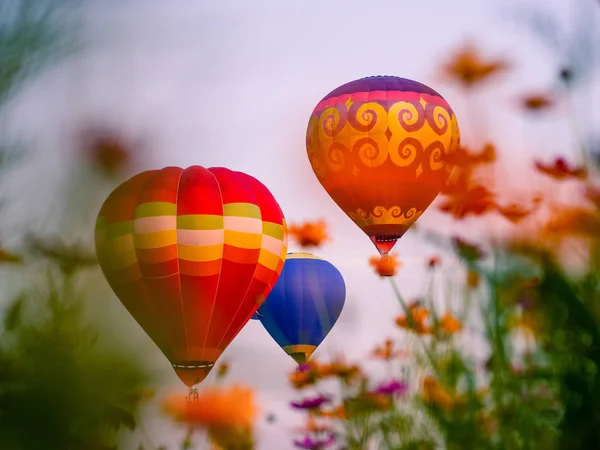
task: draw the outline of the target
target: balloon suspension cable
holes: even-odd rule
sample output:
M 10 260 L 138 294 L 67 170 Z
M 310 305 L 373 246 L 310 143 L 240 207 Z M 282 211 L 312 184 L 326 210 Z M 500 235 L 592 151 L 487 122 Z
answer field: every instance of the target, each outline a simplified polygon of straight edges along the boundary
M 188 394 L 186 397 L 187 402 L 190 403 L 197 403 L 199 400 L 199 394 L 198 389 L 194 387 L 190 387 L 189 390 Z

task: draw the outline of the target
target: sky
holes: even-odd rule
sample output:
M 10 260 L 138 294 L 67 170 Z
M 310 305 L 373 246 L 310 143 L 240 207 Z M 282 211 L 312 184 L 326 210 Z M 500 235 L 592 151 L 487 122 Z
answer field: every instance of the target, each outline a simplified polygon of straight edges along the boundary
M 387 336 L 401 337 L 392 320 L 400 311 L 388 281 L 375 277 L 366 260 L 377 253 L 368 239 L 336 206 L 317 181 L 309 165 L 304 144 L 307 121 L 316 103 L 332 89 L 353 79 L 376 74 L 396 75 L 425 82 L 443 95 L 456 112 L 465 144 L 477 146 L 490 138 L 499 145 L 506 196 L 522 185 L 533 157 L 551 158 L 565 153 L 574 138 L 560 111 L 540 120 L 526 120 L 514 104 L 520 94 L 544 89 L 550 84 L 561 59 L 508 18 L 512 2 L 471 0 L 412 2 L 400 0 L 373 1 L 211 0 L 94 0 L 85 6 L 82 31 L 83 50 L 46 71 L 12 101 L 8 120 L 10 135 L 27 137 L 36 157 L 12 179 L 8 189 L 20 193 L 14 211 L 35 200 L 39 203 L 29 225 L 35 230 L 64 229 L 59 221 L 52 222 L 53 202 L 43 201 L 45 193 L 65 189 L 73 206 L 84 202 L 90 211 L 79 227 L 68 223 L 70 232 L 92 242 L 94 218 L 105 196 L 116 186 L 108 183 L 92 199 L 68 182 L 73 135 L 84 122 L 99 121 L 118 128 L 132 139 L 142 138 L 145 144 L 137 170 L 174 165 L 222 166 L 249 173 L 263 182 L 278 200 L 289 224 L 322 218 L 328 222 L 333 241 L 313 252 L 338 266 L 346 281 L 348 296 L 341 318 L 314 356 L 325 358 L 341 350 L 350 359 L 361 360 Z M 258 322 L 249 322 L 221 358 L 231 363 L 230 380 L 256 387 L 263 412 L 275 412 L 277 423 L 258 422 L 259 449 L 292 449 L 290 431 L 301 423 L 287 405 L 296 395 L 287 385 L 287 376 L 295 363 L 276 345 Z M 487 56 L 508 58 L 515 67 L 501 82 L 471 98 L 440 78 L 439 67 L 464 40 L 472 38 Z M 167 362 L 122 308 L 100 275 L 95 275 L 98 314 L 116 327 L 131 327 L 134 336 L 127 345 L 152 354 L 158 368 L 164 372 L 165 392 L 185 392 Z M 429 282 L 424 259 L 440 252 L 410 231 L 395 248 L 404 264 L 396 279 L 407 300 L 422 295 Z M 175 447 L 183 435 L 151 408 L 145 416 L 148 439 Z M 592 123 L 598 116 L 591 105 L 599 99 L 596 82 L 578 92 L 574 105 L 586 122 Z M 576 3 L 572 0 L 528 0 L 520 4 L 544 7 L 567 26 Z M 432 208 L 418 220 L 419 225 L 453 233 L 461 228 Z M 450 256 L 444 253 L 441 280 L 460 285 L 462 273 Z M 486 231 L 468 221 L 462 228 L 475 237 Z M 7 226 L 18 227 L 17 215 L 7 214 Z M 129 441 L 135 449 L 139 434 Z M 289 251 L 300 250 L 292 244 Z

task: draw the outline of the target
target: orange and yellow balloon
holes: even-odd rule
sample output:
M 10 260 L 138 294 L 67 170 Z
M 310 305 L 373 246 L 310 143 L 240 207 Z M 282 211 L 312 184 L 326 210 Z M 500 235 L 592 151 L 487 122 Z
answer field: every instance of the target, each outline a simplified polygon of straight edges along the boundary
M 382 255 L 386 255 L 439 194 L 452 169 L 445 157 L 459 147 L 460 135 L 456 116 L 444 98 L 434 90 L 418 82 L 393 76 L 375 76 L 352 81 L 337 88 L 324 97 L 314 109 L 308 125 L 306 140 L 308 158 L 319 181 L 334 201 L 369 237 Z
M 285 219 L 278 204 L 265 186 L 249 175 L 224 168 L 207 168 L 193 166 L 187 168 L 171 167 L 143 172 L 123 183 L 110 194 L 102 206 L 97 219 L 95 235 L 97 254 L 102 271 L 118 298 L 169 360 L 181 380 L 190 387 L 206 377 L 223 351 L 241 330 L 268 295 L 280 275 L 287 252 L 287 231 Z

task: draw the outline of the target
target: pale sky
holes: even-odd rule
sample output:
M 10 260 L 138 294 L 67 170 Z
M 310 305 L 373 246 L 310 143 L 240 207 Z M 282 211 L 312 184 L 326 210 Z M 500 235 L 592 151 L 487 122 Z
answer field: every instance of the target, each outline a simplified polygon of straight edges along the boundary
M 7 190 L 20 193 L 15 212 L 34 199 L 39 206 L 29 221 L 33 229 L 44 230 L 58 225 L 50 220 L 53 204 L 44 200 L 44 193 L 66 181 L 74 134 L 83 121 L 98 119 L 119 128 L 132 139 L 143 138 L 147 144 L 139 171 L 169 165 L 224 166 L 256 176 L 273 192 L 289 223 L 322 218 L 329 223 L 333 242 L 313 252 L 335 264 L 346 279 L 348 298 L 339 322 L 314 355 L 320 358 L 341 350 L 351 359 L 360 359 L 387 336 L 401 338 L 392 321 L 400 311 L 388 282 L 375 277 L 366 260 L 377 253 L 367 237 L 338 209 L 319 184 L 310 167 L 304 146 L 307 121 L 317 101 L 338 85 L 367 75 L 388 74 L 419 80 L 441 93 L 456 111 L 465 144 L 479 144 L 487 130 L 479 128 L 483 123 L 490 127 L 507 169 L 507 193 L 521 178 L 534 155 L 550 158 L 564 154 L 573 137 L 559 112 L 541 120 L 528 120 L 513 105 L 516 96 L 547 87 L 559 62 L 554 53 L 500 15 L 515 2 L 469 0 L 443 1 L 279 0 L 95 0 L 86 9 L 84 51 L 45 73 L 14 99 L 8 121 L 11 134 L 29 139 L 36 153 L 33 162 L 15 176 Z M 296 395 L 287 385 L 287 375 L 294 367 L 293 361 L 279 348 L 258 322 L 250 322 L 221 357 L 233 365 L 229 379 L 256 387 L 264 412 L 275 412 L 279 419 L 273 426 L 258 420 L 259 450 L 285 450 L 292 448 L 290 428 L 301 423 L 287 405 Z M 517 66 L 506 78 L 471 103 L 459 90 L 441 81 L 437 68 L 465 38 L 473 38 L 486 55 L 507 57 Z M 131 327 L 134 336 L 128 344 L 152 353 L 157 367 L 164 370 L 165 390 L 185 391 L 165 360 L 121 306 L 99 274 L 95 276 L 97 312 L 115 327 Z M 427 285 L 424 259 L 437 251 L 409 232 L 395 248 L 404 264 L 396 279 L 408 300 L 422 294 Z M 90 199 L 87 191 L 70 190 L 72 206 L 84 204 L 89 212 L 83 226 L 69 226 L 70 231 L 93 242 L 93 220 L 104 198 L 117 184 L 104 183 L 106 188 Z M 184 435 L 150 411 L 145 425 L 154 442 L 174 445 Z M 567 23 L 575 0 L 527 0 L 522 4 L 543 5 Z M 417 223 L 451 232 L 460 229 L 432 207 Z M 577 107 L 590 122 L 598 118 L 584 101 L 600 100 L 597 89 L 585 88 L 578 94 Z M 445 255 L 445 276 L 460 274 Z M 18 226 L 8 213 L 7 226 Z M 471 225 L 470 234 L 482 232 Z

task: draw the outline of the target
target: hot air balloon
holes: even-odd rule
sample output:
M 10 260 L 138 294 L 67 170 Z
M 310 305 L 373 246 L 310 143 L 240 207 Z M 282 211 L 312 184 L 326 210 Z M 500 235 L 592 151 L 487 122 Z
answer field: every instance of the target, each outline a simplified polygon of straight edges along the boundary
M 434 200 L 453 169 L 445 157 L 459 147 L 460 135 L 456 116 L 444 98 L 434 90 L 419 82 L 392 76 L 375 76 L 360 79 L 342 85 L 325 96 L 314 109 L 308 124 L 306 144 L 309 161 L 320 183 L 339 207 L 369 236 L 381 255 L 385 256 Z
M 285 219 L 279 206 L 267 188 L 252 176 L 224 168 L 207 168 L 193 166 L 187 168 L 171 167 L 143 172 L 124 182 L 111 193 L 102 206 L 97 219 L 95 236 L 96 250 L 101 268 L 107 280 L 121 302 L 169 360 L 180 379 L 190 388 L 206 377 L 219 357 L 268 295 L 282 270 L 287 250 L 287 231 Z
M 288 254 L 281 274 L 264 304 L 259 308 L 257 317 L 279 346 L 299 364 L 306 362 L 334 326 L 344 306 L 346 291 L 344 280 L 339 271 L 329 262 L 311 254 L 298 252 Z

